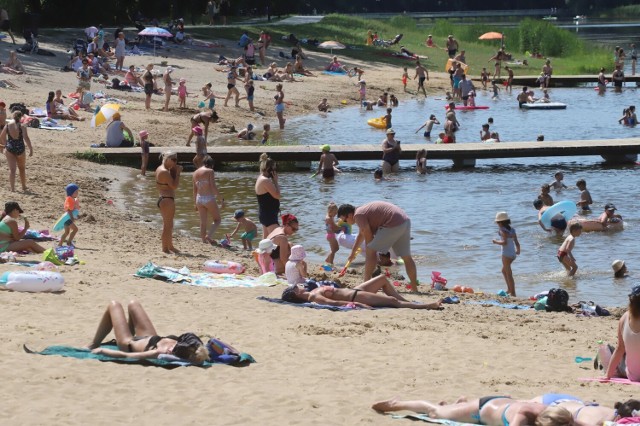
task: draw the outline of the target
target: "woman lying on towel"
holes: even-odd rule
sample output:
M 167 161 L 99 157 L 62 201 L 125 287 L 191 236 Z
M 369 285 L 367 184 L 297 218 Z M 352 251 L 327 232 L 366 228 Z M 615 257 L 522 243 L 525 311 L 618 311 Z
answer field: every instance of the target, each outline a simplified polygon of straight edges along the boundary
M 201 339 L 191 333 L 186 333 L 179 336 L 170 335 L 166 336 L 159 336 L 156 331 L 150 319 L 139 302 L 131 301 L 128 305 L 129 321 L 127 321 L 123 307 L 119 302 L 112 301 L 108 306 L 100 322 L 93 340 L 87 347 L 94 353 L 112 357 L 142 359 L 157 358 L 163 354 L 169 354 L 194 363 L 201 363 L 209 359 L 209 354 Z M 113 329 L 119 350 L 114 350 L 98 347 Z
M 454 420 L 460 422 L 475 423 L 500 426 L 514 426 L 525 421 L 535 414 L 532 421 L 524 424 L 534 424 L 538 426 L 558 426 L 572 424 L 577 424 L 581 426 L 600 426 L 606 421 L 615 421 L 625 417 L 631 417 L 636 409 L 640 409 L 640 401 L 634 400 L 629 400 L 623 403 L 617 402 L 614 409 L 590 403 L 585 403 L 579 398 L 571 395 L 550 393 L 533 398 L 529 401 L 521 400 L 514 400 L 508 397 L 498 396 L 491 396 L 467 401 L 464 397 L 452 404 L 446 404 L 442 405 L 420 400 L 412 401 L 405 401 L 394 399 L 378 402 L 371 407 L 378 411 L 386 412 L 408 410 L 426 414 L 430 417 L 435 418 Z
M 552 406 L 548 407 L 540 403 L 527 401 L 518 401 L 505 396 L 490 396 L 472 400 L 460 399 L 452 404 L 440 405 L 425 401 L 403 401 L 394 399 L 378 402 L 372 405 L 373 409 L 382 412 L 408 410 L 426 414 L 432 418 L 446 419 L 458 422 L 479 424 L 491 426 L 514 426 L 525 425 L 548 426 L 568 426 L 573 425 L 573 419 L 571 413 L 564 408 Z
M 441 300 L 427 304 L 408 301 L 399 294 L 385 276 L 380 275 L 352 289 L 348 288 L 336 288 L 329 286 L 321 286 L 308 292 L 303 286 L 296 285 L 288 287 L 282 294 L 282 300 L 293 303 L 303 303 L 310 302 L 327 305 L 368 308 L 375 307 L 407 308 L 414 309 L 441 309 Z M 380 289 L 385 294 L 379 294 Z

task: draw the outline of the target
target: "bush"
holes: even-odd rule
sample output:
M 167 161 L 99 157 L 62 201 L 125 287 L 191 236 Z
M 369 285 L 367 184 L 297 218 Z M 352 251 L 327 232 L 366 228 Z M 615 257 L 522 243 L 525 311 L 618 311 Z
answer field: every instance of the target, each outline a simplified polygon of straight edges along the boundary
M 416 21 L 414 18 L 402 15 L 398 15 L 391 18 L 389 22 L 390 26 L 395 27 L 399 33 L 401 29 L 402 30 L 416 30 Z
M 554 25 L 544 21 L 535 21 L 530 19 L 526 19 L 518 26 L 518 38 L 520 51 L 538 52 L 549 57 L 556 57 L 573 55 L 581 53 L 583 49 L 582 41 L 575 35 L 565 30 L 558 28 Z

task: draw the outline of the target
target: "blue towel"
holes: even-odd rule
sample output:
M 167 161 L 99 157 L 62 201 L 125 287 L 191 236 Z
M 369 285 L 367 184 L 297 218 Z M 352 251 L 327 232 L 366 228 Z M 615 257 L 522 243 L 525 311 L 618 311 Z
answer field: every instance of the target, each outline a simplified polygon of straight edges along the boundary
M 465 302 L 466 304 L 481 305 L 490 305 L 499 307 L 507 309 L 531 309 L 532 307 L 528 305 L 521 305 L 515 304 L 505 303 L 495 300 L 484 300 L 482 301 L 469 301 Z
M 324 70 L 326 71 L 322 71 L 322 74 L 334 76 L 345 76 L 348 74 L 344 72 L 338 72 L 330 71 Z
M 351 311 L 360 309 L 364 308 L 350 308 L 343 306 L 336 306 L 319 304 L 306 302 L 307 303 L 293 303 L 284 301 L 279 298 L 272 298 L 261 296 L 256 298 L 259 300 L 286 305 L 298 307 L 303 307 L 317 309 L 324 309 L 334 311 Z
M 154 359 L 115 358 L 102 354 L 93 354 L 90 350 L 83 348 L 78 348 L 67 346 L 50 346 L 41 351 L 34 351 L 23 345 L 24 351 L 31 354 L 48 355 L 52 355 L 82 359 L 96 359 L 105 362 L 113 362 L 127 364 L 136 364 L 148 366 L 157 366 L 170 369 L 182 366 L 194 366 L 207 368 L 215 364 L 223 364 L 220 362 L 213 363 L 209 362 L 205 362 L 201 364 L 196 364 L 185 361 L 169 355 L 164 356 L 164 358 Z M 240 355 L 243 363 L 251 363 L 256 361 L 249 354 L 243 353 Z M 118 351 L 118 347 L 114 345 L 102 345 L 101 347 Z

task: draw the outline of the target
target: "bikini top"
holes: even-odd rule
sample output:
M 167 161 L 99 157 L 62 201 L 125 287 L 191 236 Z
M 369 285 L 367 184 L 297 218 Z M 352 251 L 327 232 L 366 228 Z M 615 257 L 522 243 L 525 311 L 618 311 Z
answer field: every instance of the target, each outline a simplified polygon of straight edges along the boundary
M 149 341 L 145 347 L 145 351 L 156 349 L 159 342 L 161 340 L 166 338 L 178 341 L 178 337 L 174 335 L 163 336 L 159 336 L 155 335 L 150 337 Z

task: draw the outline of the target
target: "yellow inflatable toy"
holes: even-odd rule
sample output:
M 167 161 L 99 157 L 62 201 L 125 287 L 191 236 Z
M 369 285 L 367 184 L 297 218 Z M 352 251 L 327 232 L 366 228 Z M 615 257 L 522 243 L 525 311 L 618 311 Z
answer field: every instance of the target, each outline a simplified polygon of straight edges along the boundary
M 368 125 L 369 125 L 375 128 L 382 129 L 386 129 L 386 120 L 384 116 L 370 119 L 367 121 Z

